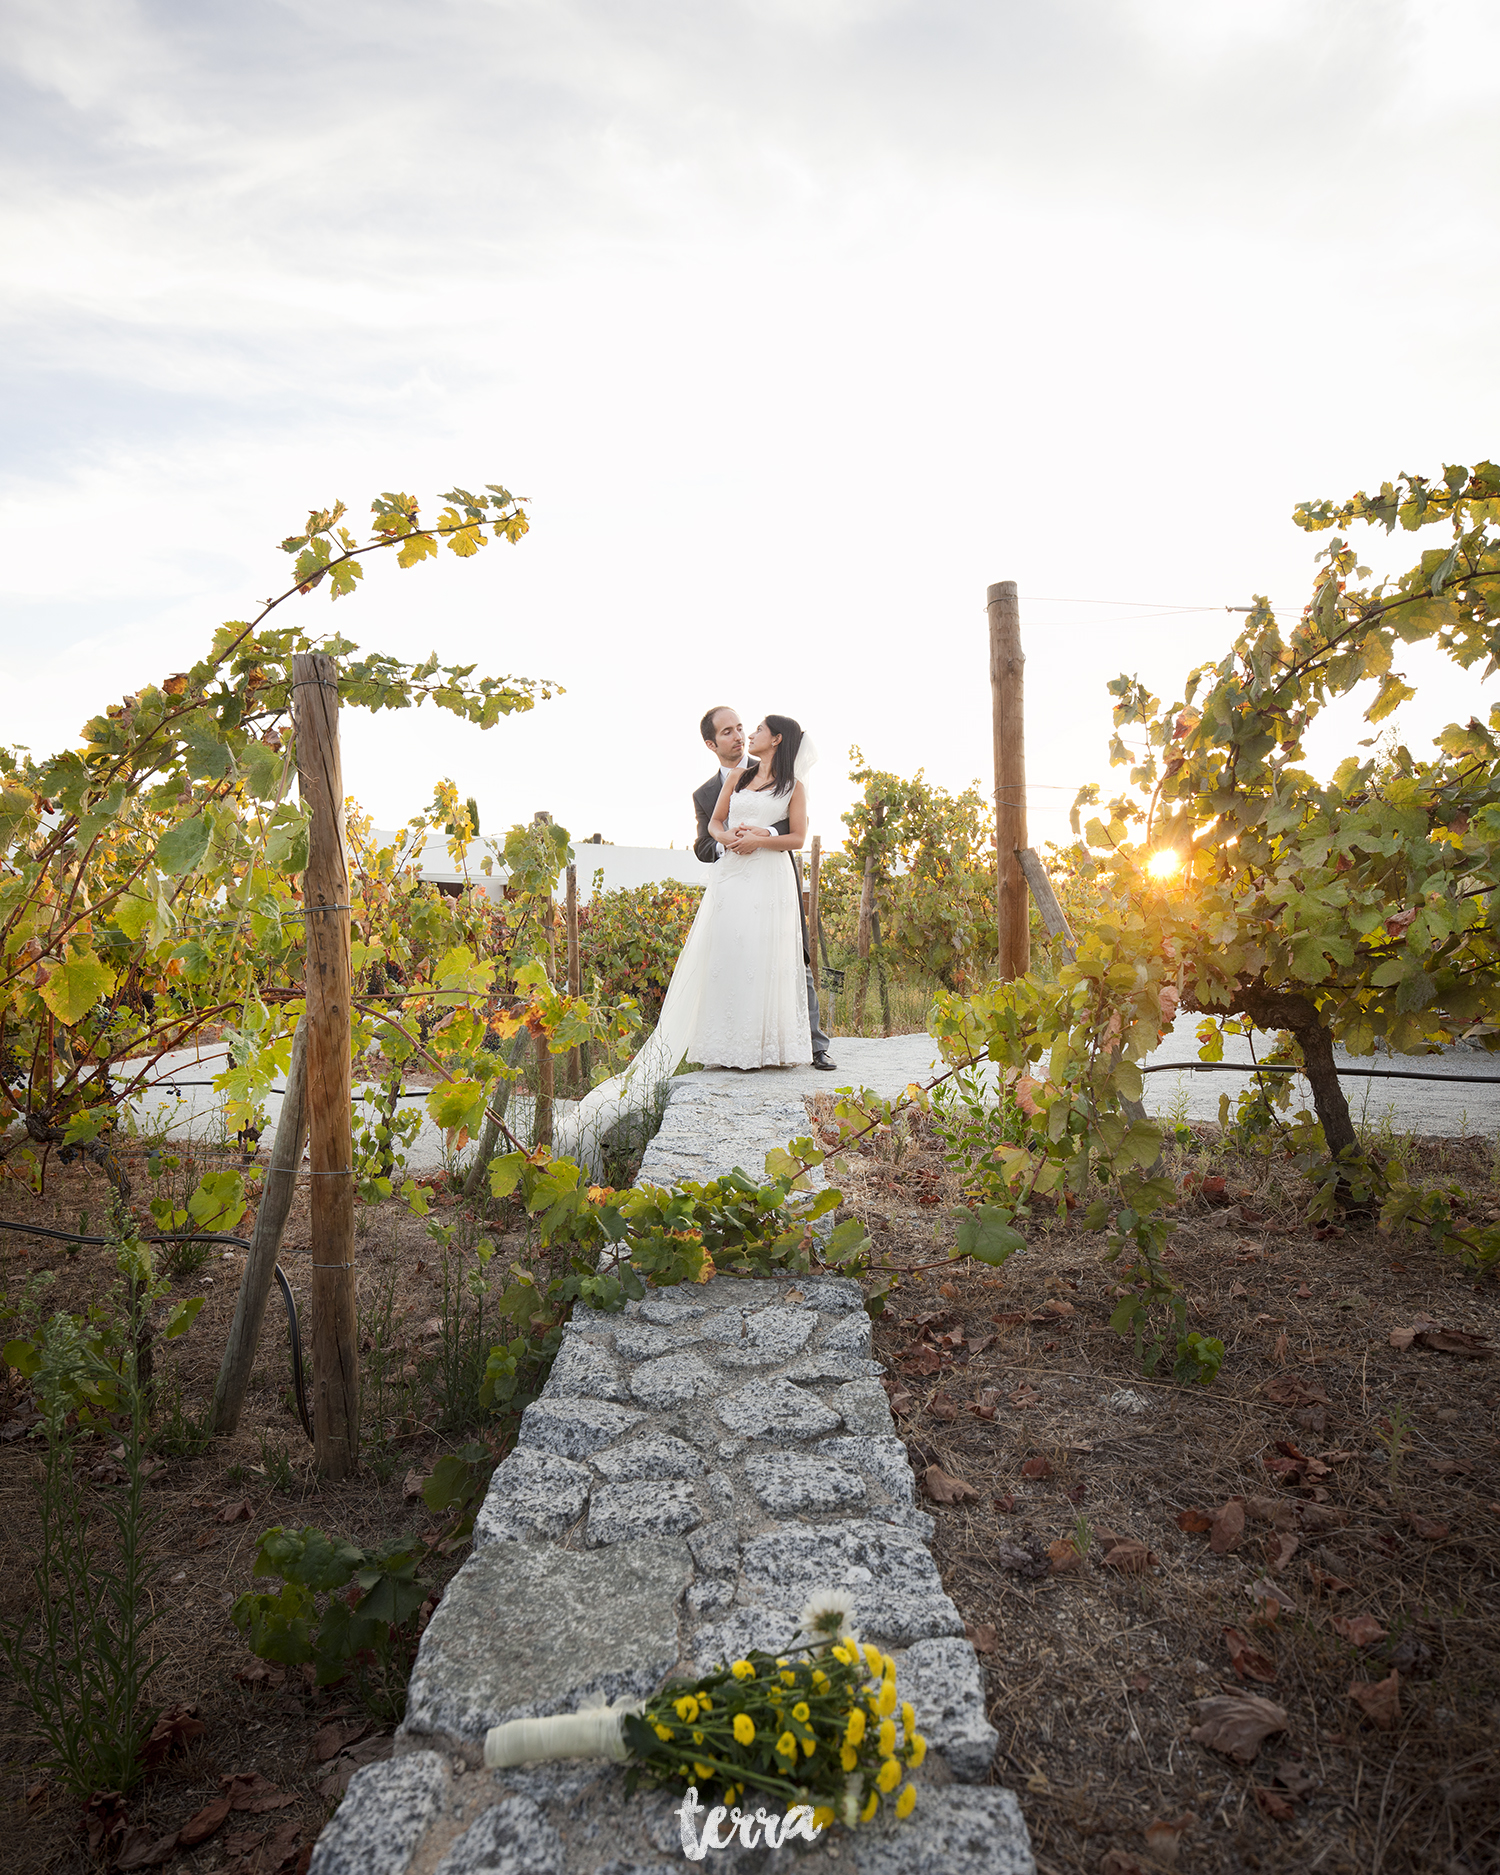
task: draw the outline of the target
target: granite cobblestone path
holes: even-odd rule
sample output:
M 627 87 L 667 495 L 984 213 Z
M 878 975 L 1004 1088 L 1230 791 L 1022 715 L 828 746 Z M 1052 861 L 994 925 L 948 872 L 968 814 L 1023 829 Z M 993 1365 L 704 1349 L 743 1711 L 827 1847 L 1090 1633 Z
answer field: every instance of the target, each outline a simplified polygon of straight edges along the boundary
M 624 1795 L 621 1767 L 571 1762 L 495 1773 L 481 1769 L 485 1731 L 501 1721 L 649 1694 L 673 1670 L 700 1671 L 756 1646 L 776 1651 L 791 1642 L 806 1594 L 827 1585 L 851 1592 L 861 1633 L 891 1651 L 930 1745 L 914 1816 L 783 1849 L 710 1852 L 706 1868 L 825 1869 L 832 1875 L 1036 1875 L 1028 1834 L 1015 1794 L 988 1782 L 998 1740 L 985 1715 L 980 1666 L 926 1546 L 933 1530 L 890 1415 L 858 1284 L 829 1278 L 744 1281 L 720 1275 L 707 1285 L 660 1291 L 612 1316 L 576 1309 L 543 1395 L 524 1411 L 517 1447 L 497 1469 L 475 1529 L 474 1550 L 449 1586 L 422 1640 L 394 1759 L 362 1769 L 316 1845 L 309 1875 L 674 1875 L 685 1868 L 673 1793 Z M 808 1128 L 800 1089 L 766 1076 L 683 1076 L 641 1176 L 654 1182 L 760 1164 L 765 1150 Z

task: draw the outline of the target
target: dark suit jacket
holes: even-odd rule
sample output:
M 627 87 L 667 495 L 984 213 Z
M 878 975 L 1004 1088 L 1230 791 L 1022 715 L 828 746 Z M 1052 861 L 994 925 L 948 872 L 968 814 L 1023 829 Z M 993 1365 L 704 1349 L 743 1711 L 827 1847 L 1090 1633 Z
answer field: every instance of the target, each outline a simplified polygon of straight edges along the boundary
M 697 828 L 693 849 L 696 857 L 704 863 L 714 863 L 719 859 L 718 844 L 708 829 L 723 786 L 722 776 L 717 773 L 693 792 L 692 798 L 696 816 Z M 805 913 L 803 905 L 800 867 L 797 854 L 789 852 L 797 885 L 797 901 L 802 933 L 802 945 L 805 964 L 811 964 Z M 784 836 L 790 832 L 789 819 L 785 818 L 773 824 L 773 831 Z M 759 766 L 754 757 L 746 765 L 752 773 Z

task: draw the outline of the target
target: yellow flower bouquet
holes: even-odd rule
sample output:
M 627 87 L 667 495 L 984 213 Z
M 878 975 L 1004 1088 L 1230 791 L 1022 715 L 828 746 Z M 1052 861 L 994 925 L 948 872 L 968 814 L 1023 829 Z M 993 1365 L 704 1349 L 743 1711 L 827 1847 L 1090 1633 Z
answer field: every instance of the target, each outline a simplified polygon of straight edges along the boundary
M 802 1629 L 816 1638 L 779 1656 L 756 1650 L 695 1680 L 673 1679 L 640 1706 L 507 1724 L 488 1734 L 485 1763 L 492 1768 L 554 1756 L 598 1756 L 628 1763 L 627 1792 L 642 1783 L 711 1793 L 726 1807 L 750 1791 L 810 1809 L 816 1830 L 838 1819 L 850 1827 L 870 1821 L 885 1802 L 900 1819 L 910 1815 L 918 1796 L 906 1773 L 920 1766 L 927 1750 L 911 1704 L 900 1702 L 893 1659 L 846 1630 L 847 1598 L 832 1594 L 815 1598 L 804 1611 Z

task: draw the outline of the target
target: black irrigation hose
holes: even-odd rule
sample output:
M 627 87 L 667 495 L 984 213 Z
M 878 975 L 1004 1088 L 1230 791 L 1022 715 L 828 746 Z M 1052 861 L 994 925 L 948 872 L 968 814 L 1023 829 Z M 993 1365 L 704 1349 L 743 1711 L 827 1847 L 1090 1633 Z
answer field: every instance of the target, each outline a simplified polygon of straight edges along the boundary
M 286 1308 L 294 1387 L 299 1418 L 309 1441 L 314 1438 L 312 1418 L 307 1402 L 299 1326 L 294 1299 L 285 1275 L 278 1262 L 272 1269 Z M 62 1231 L 29 1223 L 0 1219 L 0 1229 L 92 1246 L 107 1247 L 119 1240 L 112 1238 Z M 141 1238 L 142 1242 L 180 1244 L 201 1242 L 229 1244 L 248 1252 L 249 1241 L 227 1233 L 198 1232 L 183 1235 L 155 1234 Z
M 176 1092 L 182 1087 L 212 1087 L 216 1083 L 211 1079 L 191 1079 L 175 1078 L 168 1081 L 147 1084 L 139 1090 L 137 1095 L 159 1091 Z M 400 1099 L 426 1099 L 434 1090 L 426 1088 L 420 1088 L 415 1090 L 400 1090 L 396 1097 Z M 373 1099 L 379 1097 L 389 1097 L 386 1089 L 355 1094 L 358 1099 Z M 272 1088 L 269 1093 L 280 1094 L 285 1090 Z
M 1417 1071 L 1352 1068 L 1336 1063 L 1335 1070 L 1340 1077 L 1383 1078 L 1440 1082 L 1456 1085 L 1500 1085 L 1500 1075 L 1453 1075 Z M 1140 1070 L 1144 1073 L 1172 1071 L 1187 1072 L 1225 1072 L 1305 1074 L 1305 1068 L 1293 1064 L 1216 1062 L 1183 1062 L 1146 1065 Z

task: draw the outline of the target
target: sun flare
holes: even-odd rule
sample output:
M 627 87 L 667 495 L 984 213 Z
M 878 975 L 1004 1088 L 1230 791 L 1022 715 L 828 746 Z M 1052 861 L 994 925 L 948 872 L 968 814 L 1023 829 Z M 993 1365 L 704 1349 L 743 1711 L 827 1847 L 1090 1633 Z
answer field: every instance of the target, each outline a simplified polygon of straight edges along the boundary
M 1151 877 L 1162 880 L 1172 877 L 1181 869 L 1182 862 L 1181 855 L 1174 849 L 1169 848 L 1158 852 L 1151 857 L 1146 868 Z

